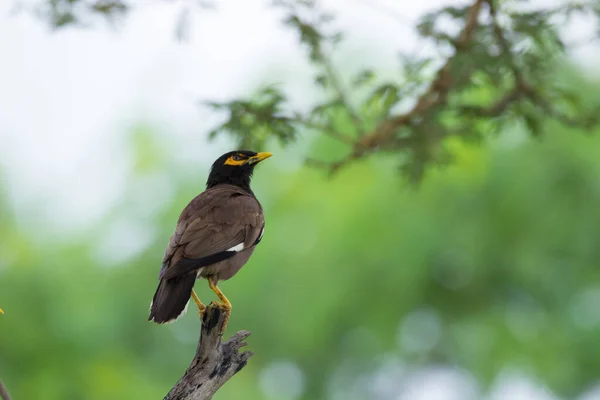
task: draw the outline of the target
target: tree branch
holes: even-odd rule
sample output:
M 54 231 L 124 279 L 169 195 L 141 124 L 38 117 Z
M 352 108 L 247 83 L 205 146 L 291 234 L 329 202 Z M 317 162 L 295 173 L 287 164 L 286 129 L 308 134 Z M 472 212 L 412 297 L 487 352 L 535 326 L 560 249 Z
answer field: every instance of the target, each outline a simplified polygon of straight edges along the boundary
M 548 116 L 558 121 L 564 125 L 576 128 L 588 128 L 594 125 L 598 122 L 598 110 L 595 111 L 585 118 L 574 118 L 567 115 L 562 112 L 536 90 L 532 85 L 527 82 L 522 71 L 517 64 L 516 58 L 498 20 L 498 13 L 495 0 L 485 0 L 488 5 L 495 37 L 503 52 L 509 59 L 509 64 L 515 83 L 514 89 L 503 99 L 508 100 L 511 93 L 515 101 L 520 97 L 525 97 L 531 100 L 533 104 Z M 499 101 L 498 106 L 503 104 Z M 511 103 L 509 101 L 506 107 Z
M 6 386 L 2 383 L 4 382 L 0 381 L 0 399 L 5 400 L 11 400 L 11 397 Z
M 454 42 L 455 52 L 438 71 L 433 80 L 425 92 L 419 96 L 416 103 L 412 109 L 405 113 L 383 121 L 372 131 L 355 142 L 349 155 L 333 163 L 329 163 L 330 172 L 335 172 L 348 162 L 359 159 L 379 147 L 386 147 L 389 143 L 397 146 L 396 133 L 399 127 L 410 125 L 413 119 L 424 114 L 435 107 L 446 103 L 449 91 L 455 83 L 451 70 L 457 58 L 468 50 L 478 24 L 478 19 L 484 0 L 475 0 L 467 14 L 464 28 Z
M 211 303 L 207 308 L 203 316 L 199 341 L 194 359 L 183 376 L 162 400 L 210 400 L 216 391 L 245 366 L 253 353 L 249 351 L 240 352 L 241 348 L 248 344 L 243 341 L 250 335 L 250 331 L 242 331 L 238 332 L 225 342 L 221 343 L 221 331 L 228 318 L 229 314 L 218 307 L 215 303 Z
M 544 97 L 534 83 L 528 81 L 525 68 L 520 65 L 505 30 L 500 23 L 497 0 L 473 0 L 472 5 L 468 7 L 463 28 L 456 38 L 450 38 L 446 41 L 454 46 L 454 53 L 437 72 L 429 85 L 422 94 L 418 96 L 414 105 L 409 111 L 383 120 L 371 131 L 350 143 L 350 152 L 344 157 L 331 163 L 308 159 L 310 165 L 326 168 L 331 175 L 349 163 L 365 157 L 370 153 L 392 149 L 403 149 L 416 151 L 422 151 L 428 139 L 419 128 L 425 122 L 436 118 L 436 112 L 448 106 L 450 93 L 468 81 L 474 70 L 473 66 L 466 65 L 463 72 L 457 75 L 456 66 L 463 61 L 462 57 L 469 52 L 476 42 L 475 33 L 479 25 L 479 18 L 483 7 L 487 5 L 491 26 L 492 38 L 499 47 L 506 62 L 514 83 L 492 103 L 484 106 L 463 104 L 453 107 L 460 115 L 491 119 L 503 115 L 513 106 L 524 101 L 529 101 L 545 115 L 571 127 L 589 127 L 599 122 L 600 113 L 596 110 L 587 117 L 570 117 Z M 399 138 L 398 133 L 403 127 L 411 130 L 412 134 L 404 138 Z M 435 140 L 452 134 L 448 130 L 442 135 Z
M 447 60 L 443 67 L 439 69 L 433 81 L 425 92 L 420 96 L 415 105 L 409 112 L 395 117 L 387 121 L 356 144 L 355 152 L 361 153 L 393 138 L 397 128 L 401 126 L 406 125 L 418 114 L 422 114 L 433 107 L 445 103 L 447 98 L 447 95 L 453 84 L 454 80 L 451 74 L 451 69 L 456 59 L 464 52 L 468 49 L 469 45 L 472 40 L 474 32 L 478 24 L 478 17 L 484 0 L 476 0 L 470 9 L 466 19 L 465 26 L 455 42 L 455 54 Z

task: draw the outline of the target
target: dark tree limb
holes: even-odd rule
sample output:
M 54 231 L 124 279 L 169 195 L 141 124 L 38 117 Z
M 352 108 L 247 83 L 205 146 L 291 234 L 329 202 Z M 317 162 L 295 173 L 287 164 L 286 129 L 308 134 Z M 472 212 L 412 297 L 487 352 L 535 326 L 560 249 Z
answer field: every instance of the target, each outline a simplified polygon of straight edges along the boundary
M 221 343 L 222 336 L 221 332 L 229 317 L 229 312 L 222 310 L 216 303 L 211 303 L 207 308 L 203 316 L 199 341 L 194 359 L 183 376 L 162 400 L 207 400 L 212 398 L 216 391 L 245 366 L 253 353 L 249 351 L 240 352 L 241 348 L 248 344 L 243 341 L 250 335 L 250 331 L 242 331 L 238 332 L 225 342 Z

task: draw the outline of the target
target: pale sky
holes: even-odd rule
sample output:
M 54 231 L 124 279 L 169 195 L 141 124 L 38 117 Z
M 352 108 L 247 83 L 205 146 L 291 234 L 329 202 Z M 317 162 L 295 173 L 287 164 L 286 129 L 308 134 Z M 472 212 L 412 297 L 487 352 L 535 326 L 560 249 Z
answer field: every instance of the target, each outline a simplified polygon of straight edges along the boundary
M 0 166 L 7 176 L 5 183 L 18 209 L 39 208 L 41 198 L 45 202 L 38 218 L 51 214 L 59 217 L 67 225 L 80 225 L 82 220 L 92 220 L 118 196 L 123 184 L 124 157 L 120 157 L 119 141 L 134 125 L 145 123 L 164 131 L 170 138 L 167 148 L 175 148 L 182 159 L 197 160 L 206 164 L 227 147 L 227 142 L 206 145 L 205 135 L 215 121 L 211 114 L 195 105 L 196 99 L 225 99 L 245 95 L 278 72 L 274 78 L 296 94 L 306 92 L 310 77 L 293 32 L 281 25 L 279 15 L 266 0 L 222 0 L 215 11 L 192 8 L 189 41 L 182 43 L 175 39 L 175 26 L 182 3 L 142 0 L 117 31 L 101 24 L 93 29 L 67 29 L 52 33 L 40 20 L 29 14 L 10 14 L 12 1 L 0 1 Z M 357 50 L 375 53 L 381 66 L 394 66 L 397 50 L 414 51 L 424 46 L 416 40 L 411 23 L 424 11 L 452 1 L 423 0 L 416 2 L 398 2 L 391 0 L 325 0 L 321 3 L 328 9 L 337 11 L 339 25 L 348 35 L 345 57 Z M 586 37 L 585 27 L 580 24 L 570 28 L 569 36 Z M 286 76 L 295 76 L 288 85 L 284 80 Z
M 181 43 L 174 39 L 175 25 L 181 8 L 161 1 L 146 2 L 136 8 L 117 32 L 102 26 L 92 29 L 69 29 L 53 33 L 37 19 L 28 14 L 10 15 L 7 1 L 0 3 L 0 51 L 2 58 L 0 81 L 0 164 L 7 175 L 11 195 L 20 209 L 36 207 L 43 197 L 47 209 L 44 213 L 60 213 L 66 224 L 78 224 L 83 218 L 88 219 L 107 206 L 118 195 L 123 183 L 121 178 L 124 160 L 119 155 L 118 140 L 136 124 L 147 123 L 167 132 L 180 155 L 208 162 L 227 145 L 222 142 L 220 150 L 205 144 L 205 134 L 211 126 L 210 115 L 195 104 L 196 99 L 225 99 L 246 94 L 262 82 L 266 73 L 279 70 L 282 75 L 301 74 L 308 78 L 303 58 L 291 31 L 283 28 L 277 15 L 263 0 L 223 1 L 217 11 L 199 10 L 192 13 L 192 29 L 187 43 Z M 375 10 L 362 19 L 360 13 L 370 9 L 357 1 L 341 21 L 351 25 L 357 18 L 370 25 L 388 22 L 384 30 L 360 32 L 363 40 L 391 35 L 407 38 L 411 30 Z M 293 83 L 300 89 L 303 83 L 295 79 Z M 394 54 L 390 45 L 389 56 Z

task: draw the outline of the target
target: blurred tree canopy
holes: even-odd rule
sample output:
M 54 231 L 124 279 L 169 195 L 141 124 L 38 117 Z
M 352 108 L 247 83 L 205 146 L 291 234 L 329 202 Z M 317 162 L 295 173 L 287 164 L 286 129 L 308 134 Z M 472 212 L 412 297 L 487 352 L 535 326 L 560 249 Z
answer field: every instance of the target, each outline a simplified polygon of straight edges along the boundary
M 215 399 L 396 399 L 410 373 L 428 365 L 451 366 L 480 383 L 472 399 L 480 399 L 503 371 L 513 369 L 534 377 L 563 398 L 573 398 L 598 382 L 600 374 L 600 319 L 596 308 L 600 297 L 600 184 L 599 177 L 600 135 L 576 135 L 572 129 L 550 122 L 544 128 L 552 132 L 543 142 L 485 148 L 453 140 L 448 145 L 456 160 L 451 167 L 435 169 L 415 192 L 398 183 L 392 159 L 353 163 L 332 181 L 315 170 L 282 171 L 266 163 L 255 178 L 255 189 L 266 208 L 268 233 L 249 265 L 223 287 L 236 309 L 228 330 L 251 329 L 250 347 L 256 354 L 246 369 L 220 390 Z M 145 321 L 161 256 L 179 211 L 201 187 L 200 179 L 169 157 L 156 159 L 133 171 L 120 203 L 99 222 L 77 237 L 39 241 L 30 231 L 35 224 L 15 224 L 4 191 L 0 197 L 0 297 L 6 313 L 0 319 L 0 375 L 17 399 L 67 400 L 161 398 L 181 375 L 195 351 L 199 319 L 191 312 L 176 324 L 158 327 Z M 133 159 L 149 159 L 145 153 L 160 145 L 161 138 L 148 130 L 131 138 L 148 144 L 131 148 Z M 378 386 L 391 364 L 403 366 L 387 386 L 393 397 Z M 296 375 L 277 375 L 280 364 L 291 363 L 301 372 L 301 385 Z M 154 198 L 149 207 L 148 190 L 178 194 Z M 212 292 L 198 282 L 198 294 L 208 302 Z M 326 152 L 331 143 L 319 141 L 314 150 Z M 299 394 L 293 395 L 285 390 L 300 385 Z
M 315 68 L 315 83 L 328 99 L 303 112 L 289 108 L 284 88 L 268 84 L 252 98 L 207 103 L 225 117 L 212 135 L 229 134 L 240 146 L 256 148 L 278 141 L 287 145 L 311 131 L 320 134 L 311 147 L 312 163 L 338 173 L 331 181 L 318 169 L 280 170 L 265 162 L 253 184 L 267 212 L 267 231 L 250 264 L 223 287 L 235 308 L 228 330 L 251 329 L 250 348 L 257 353 L 248 366 L 214 397 L 222 399 L 398 399 L 413 374 L 430 365 L 453 368 L 473 386 L 473 395 L 464 400 L 485 398 L 506 371 L 517 371 L 569 400 L 600 384 L 600 320 L 597 306 L 600 301 L 600 139 L 597 125 L 600 85 L 567 65 L 559 27 L 576 13 L 599 19 L 598 2 L 567 2 L 553 8 L 525 9 L 520 1 L 476 1 L 461 7 L 447 7 L 424 16 L 417 28 L 422 37 L 439 44 L 441 58 L 412 59 L 405 55 L 397 80 L 382 83 L 376 66 L 359 71 L 352 80 L 330 60 L 343 35 L 330 29 L 331 18 L 312 1 L 278 2 Z M 181 209 L 201 188 L 201 179 L 168 155 L 161 156 L 161 137 L 157 132 L 141 129 L 131 133 L 131 170 L 120 202 L 99 222 L 75 237 L 39 239 L 34 221 L 17 221 L 12 214 L 9 189 L 0 186 L 0 304 L 7 313 L 0 318 L 0 376 L 17 399 L 74 400 L 160 398 L 180 377 L 195 351 L 199 320 L 193 313 L 167 328 L 150 325 L 146 319 L 162 252 Z M 99 16 L 125 16 L 132 7 L 125 1 L 48 0 L 40 13 L 60 29 Z M 413 192 L 397 174 L 398 165 L 421 189 Z M 452 34 L 440 28 L 443 17 L 455 21 L 458 33 Z M 196 287 L 203 301 L 211 293 L 199 283 Z
M 566 0 L 557 5 L 536 5 L 529 1 L 505 0 L 475 0 L 461 6 L 446 6 L 422 16 L 415 29 L 423 40 L 435 43 L 439 53 L 428 58 L 401 53 L 402 67 L 393 81 L 381 81 L 376 64 L 362 68 L 345 81 L 338 67 L 332 63 L 332 55 L 345 36 L 331 26 L 335 16 L 325 12 L 315 0 L 275 0 L 272 5 L 285 11 L 284 23 L 296 32 L 315 71 L 314 81 L 324 92 L 325 100 L 313 105 L 309 111 L 294 110 L 287 102 L 285 88 L 268 85 L 252 98 L 218 102 L 205 102 L 208 106 L 223 112 L 225 121 L 211 132 L 211 137 L 222 134 L 231 134 L 241 147 L 261 149 L 267 139 L 276 138 L 283 144 L 293 143 L 298 136 L 298 130 L 307 128 L 337 140 L 347 146 L 344 154 L 336 159 L 309 159 L 310 163 L 335 171 L 351 161 L 382 152 L 395 154 L 401 169 L 414 181 L 419 181 L 427 167 L 450 161 L 450 156 L 442 144 L 447 137 L 457 137 L 470 141 L 482 141 L 499 132 L 504 124 L 522 120 L 532 136 L 542 135 L 541 120 L 549 118 L 585 130 L 591 129 L 600 119 L 600 98 L 585 103 L 578 92 L 557 76 L 557 66 L 572 46 L 564 40 L 561 30 L 576 16 L 593 20 L 596 26 L 596 39 L 600 38 L 600 1 Z M 78 24 L 87 24 L 95 17 L 112 20 L 135 10 L 134 5 L 122 0 L 42 0 L 37 11 L 56 28 Z M 189 1 L 204 7 L 219 4 Z

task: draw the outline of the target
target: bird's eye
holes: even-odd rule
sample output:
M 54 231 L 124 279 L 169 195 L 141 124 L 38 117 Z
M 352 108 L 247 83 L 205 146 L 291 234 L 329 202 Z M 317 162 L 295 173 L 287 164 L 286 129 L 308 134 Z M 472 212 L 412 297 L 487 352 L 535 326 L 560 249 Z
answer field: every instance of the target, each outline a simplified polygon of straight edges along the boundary
M 242 160 L 242 156 L 241 156 L 238 154 L 235 155 L 231 158 L 236 161 L 238 161 Z

